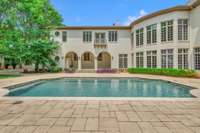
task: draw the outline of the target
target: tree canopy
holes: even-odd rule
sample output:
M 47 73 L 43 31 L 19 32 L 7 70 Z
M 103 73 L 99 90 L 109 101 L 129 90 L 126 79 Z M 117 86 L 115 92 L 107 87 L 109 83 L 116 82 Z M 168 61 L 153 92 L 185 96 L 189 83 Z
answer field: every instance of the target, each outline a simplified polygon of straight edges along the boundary
M 33 62 L 37 68 L 39 64 L 46 65 L 50 63 L 51 57 L 58 46 L 51 38 L 50 30 L 58 26 L 62 25 L 62 18 L 58 12 L 54 9 L 49 0 L 1 0 L 0 3 L 0 54 L 6 59 L 11 59 L 11 61 L 17 63 L 17 64 L 28 63 L 32 64 Z

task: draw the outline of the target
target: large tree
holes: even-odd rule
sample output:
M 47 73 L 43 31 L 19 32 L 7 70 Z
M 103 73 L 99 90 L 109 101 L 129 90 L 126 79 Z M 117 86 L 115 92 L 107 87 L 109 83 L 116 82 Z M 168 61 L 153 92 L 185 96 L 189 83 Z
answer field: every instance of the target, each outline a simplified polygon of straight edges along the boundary
M 18 64 L 27 63 L 34 63 L 37 71 L 39 64 L 46 66 L 51 62 L 50 59 L 54 52 L 58 48 L 51 38 L 50 30 L 57 26 L 62 25 L 62 19 L 58 12 L 54 9 L 49 0 L 1 0 L 0 3 L 0 53 L 5 59 L 9 59 L 13 62 Z

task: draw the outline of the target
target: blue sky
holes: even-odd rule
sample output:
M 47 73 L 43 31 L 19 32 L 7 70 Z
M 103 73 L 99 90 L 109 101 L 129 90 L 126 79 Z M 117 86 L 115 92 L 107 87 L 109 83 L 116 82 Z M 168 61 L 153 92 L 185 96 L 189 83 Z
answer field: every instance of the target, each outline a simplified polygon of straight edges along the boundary
M 149 13 L 170 7 L 178 5 L 182 5 L 186 3 L 188 1 L 186 0 L 50 0 L 53 5 L 58 11 L 62 16 L 64 20 L 64 24 L 70 26 L 76 26 L 89 25 L 93 26 L 106 25 L 111 25 L 116 22 L 120 23 L 120 25 L 126 25 L 130 23 L 131 21 L 136 19 L 141 16 L 145 15 Z

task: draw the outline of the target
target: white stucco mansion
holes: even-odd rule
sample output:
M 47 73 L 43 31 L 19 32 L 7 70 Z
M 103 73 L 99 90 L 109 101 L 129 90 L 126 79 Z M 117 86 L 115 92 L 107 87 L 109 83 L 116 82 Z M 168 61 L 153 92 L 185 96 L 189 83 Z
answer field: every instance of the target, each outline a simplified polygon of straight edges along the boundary
M 59 42 L 60 48 L 55 59 L 63 69 L 74 68 L 78 70 L 95 70 L 103 68 L 120 69 L 125 69 L 131 67 L 158 68 L 168 68 L 191 69 L 200 70 L 200 0 L 192 0 L 186 5 L 173 7 L 156 12 L 143 17 L 133 22 L 128 26 L 74 26 L 60 27 L 53 31 L 54 39 L 55 41 Z

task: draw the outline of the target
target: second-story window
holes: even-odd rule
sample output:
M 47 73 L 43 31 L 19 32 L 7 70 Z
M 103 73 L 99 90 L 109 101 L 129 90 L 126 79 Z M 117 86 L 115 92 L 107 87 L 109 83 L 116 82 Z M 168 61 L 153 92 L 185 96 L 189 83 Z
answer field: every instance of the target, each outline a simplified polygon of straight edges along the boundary
M 147 44 L 152 44 L 157 42 L 157 25 L 155 24 L 153 25 L 147 26 Z
M 178 22 L 178 40 L 188 40 L 188 19 L 179 19 Z
M 142 46 L 144 43 L 144 29 L 142 28 L 137 30 L 136 31 L 136 46 Z
M 172 41 L 173 41 L 173 20 L 168 21 L 162 22 L 161 23 L 161 42 Z
M 109 42 L 117 42 L 118 40 L 118 32 L 116 31 L 109 31 Z
M 92 32 L 90 31 L 84 31 L 83 34 L 83 42 L 91 42 L 92 40 Z
M 64 31 L 62 33 L 62 41 L 65 42 L 67 41 L 67 33 L 68 32 Z

